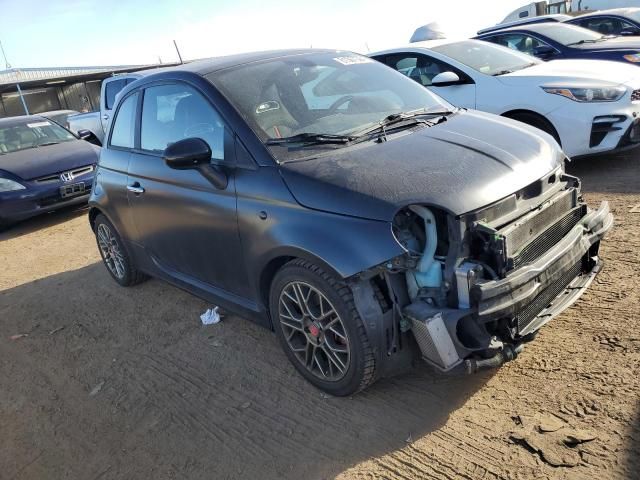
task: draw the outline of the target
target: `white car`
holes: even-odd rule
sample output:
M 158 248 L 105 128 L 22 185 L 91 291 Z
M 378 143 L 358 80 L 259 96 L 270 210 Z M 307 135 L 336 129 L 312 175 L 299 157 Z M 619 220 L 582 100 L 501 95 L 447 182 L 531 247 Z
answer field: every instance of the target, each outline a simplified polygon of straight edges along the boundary
M 569 157 L 574 157 L 625 149 L 640 144 L 640 68 L 622 63 L 596 60 L 559 60 L 543 62 L 531 56 L 500 46 L 476 40 L 435 40 L 415 43 L 408 46 L 374 53 L 368 55 L 409 76 L 456 106 L 470 108 L 505 116 L 539 128 L 554 137 Z

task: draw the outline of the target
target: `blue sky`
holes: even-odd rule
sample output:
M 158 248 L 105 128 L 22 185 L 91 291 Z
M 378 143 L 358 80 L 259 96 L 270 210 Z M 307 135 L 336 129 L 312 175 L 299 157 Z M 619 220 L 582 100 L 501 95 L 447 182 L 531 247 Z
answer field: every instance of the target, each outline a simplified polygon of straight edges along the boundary
M 233 1 L 203 0 L 0 0 L 0 37 L 12 67 L 76 66 L 156 63 L 160 57 L 165 63 L 177 59 L 171 40 L 176 39 L 184 59 L 189 59 L 274 48 L 315 47 L 341 48 L 362 52 L 390 47 L 406 43 L 417 26 L 433 21 L 440 21 L 452 35 L 470 35 L 479 28 L 497 23 L 512 10 L 528 2 L 524 0 L 341 0 L 237 0 Z

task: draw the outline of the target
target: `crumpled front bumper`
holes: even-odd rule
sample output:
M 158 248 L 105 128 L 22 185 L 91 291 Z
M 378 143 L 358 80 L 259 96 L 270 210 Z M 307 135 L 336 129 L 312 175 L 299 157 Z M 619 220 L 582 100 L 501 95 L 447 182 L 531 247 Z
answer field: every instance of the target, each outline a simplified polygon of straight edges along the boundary
M 471 289 L 472 304 L 477 306 L 477 320 L 482 323 L 508 318 L 516 337 L 522 337 L 534 332 L 571 305 L 582 295 L 602 266 L 602 262 L 597 255 L 599 242 L 613 225 L 613 216 L 610 212 L 608 202 L 603 202 L 598 209 L 589 211 L 573 229 L 559 242 L 535 262 L 518 269 L 503 279 L 478 283 Z

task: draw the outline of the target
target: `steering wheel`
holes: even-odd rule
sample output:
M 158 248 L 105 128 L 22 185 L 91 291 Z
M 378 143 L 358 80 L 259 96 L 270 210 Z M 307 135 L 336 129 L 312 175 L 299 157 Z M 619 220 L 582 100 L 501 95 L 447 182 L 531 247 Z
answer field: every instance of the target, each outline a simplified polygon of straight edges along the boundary
M 335 114 L 339 107 L 352 100 L 353 100 L 354 96 L 352 95 L 345 95 L 336 100 L 333 104 L 329 107 L 328 112 L 329 115 Z

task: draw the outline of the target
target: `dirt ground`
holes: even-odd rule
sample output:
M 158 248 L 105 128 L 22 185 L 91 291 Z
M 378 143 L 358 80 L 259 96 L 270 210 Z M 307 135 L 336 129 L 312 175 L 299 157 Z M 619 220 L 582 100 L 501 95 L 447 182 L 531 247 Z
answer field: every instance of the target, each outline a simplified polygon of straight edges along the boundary
M 436 479 L 640 479 L 640 154 L 583 160 L 569 171 L 583 178 L 585 195 L 592 206 L 608 199 L 617 221 L 601 251 L 607 265 L 580 301 L 546 327 L 517 360 L 498 370 L 467 377 L 440 376 L 426 366 L 402 377 L 382 381 L 353 398 L 329 398 L 297 376 L 271 333 L 241 318 L 229 317 L 221 324 L 203 327 L 198 316 L 210 305 L 156 279 L 127 290 L 116 286 L 102 265 L 84 212 L 62 212 L 28 221 L 0 235 L 0 479 L 142 479 L 281 478 L 304 479 L 341 478 Z

